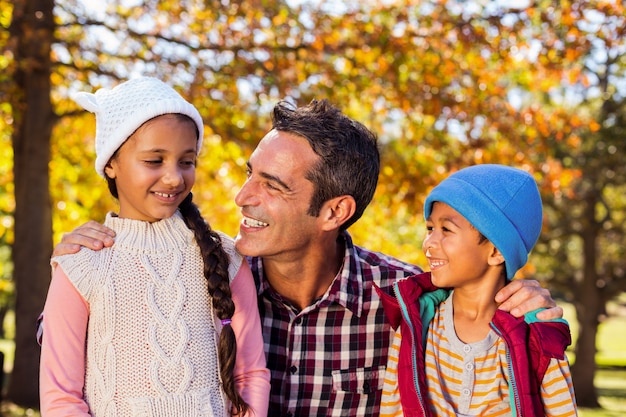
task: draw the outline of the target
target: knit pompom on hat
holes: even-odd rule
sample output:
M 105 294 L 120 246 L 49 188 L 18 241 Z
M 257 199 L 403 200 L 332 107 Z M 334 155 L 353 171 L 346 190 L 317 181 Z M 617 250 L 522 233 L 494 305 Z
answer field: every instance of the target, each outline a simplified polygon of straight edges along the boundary
M 83 92 L 78 93 L 72 96 L 73 100 L 96 116 L 96 136 L 95 141 L 96 159 L 95 166 L 97 173 L 104 177 L 104 168 L 118 148 L 145 122 L 160 115 L 177 113 L 189 116 L 196 123 L 198 130 L 198 137 L 197 152 L 201 149 L 204 125 L 198 110 L 171 87 L 156 78 L 148 77 L 141 77 L 132 79 L 122 83 L 111 89 L 103 88 L 97 90 L 95 94 Z
M 431 214 L 433 202 L 443 202 L 461 214 L 502 253 L 505 259 L 507 280 L 511 280 L 517 271 L 526 264 L 528 257 L 540 234 L 542 225 L 542 202 L 536 182 L 530 174 L 519 169 L 501 165 L 484 164 L 465 168 L 454 173 L 435 187 L 427 197 L 424 207 L 424 215 L 427 220 Z

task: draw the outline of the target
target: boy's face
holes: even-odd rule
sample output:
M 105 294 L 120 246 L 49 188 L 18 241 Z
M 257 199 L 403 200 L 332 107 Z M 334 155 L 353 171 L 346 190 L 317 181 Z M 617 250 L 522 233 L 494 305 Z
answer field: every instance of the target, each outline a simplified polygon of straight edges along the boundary
M 423 243 L 423 249 L 425 253 L 430 267 L 433 284 L 440 287 L 458 287 L 475 284 L 479 284 L 492 268 L 499 266 L 498 261 L 494 259 L 494 255 L 500 255 L 492 243 L 487 240 L 480 242 L 480 233 L 458 212 L 443 202 L 434 202 L 430 216 L 426 222 L 427 233 Z

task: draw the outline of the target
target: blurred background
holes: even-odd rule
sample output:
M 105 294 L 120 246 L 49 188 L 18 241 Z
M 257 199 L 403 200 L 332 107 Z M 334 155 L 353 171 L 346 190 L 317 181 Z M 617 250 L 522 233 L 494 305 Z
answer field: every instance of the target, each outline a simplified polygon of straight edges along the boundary
M 376 196 L 362 219 L 350 229 L 357 244 L 425 266 L 421 253 L 423 200 L 431 187 L 456 169 L 479 163 L 503 163 L 531 171 L 542 191 L 545 227 L 528 265 L 518 276 L 540 280 L 563 307 L 572 329 L 573 343 L 568 352 L 581 416 L 622 416 L 626 411 L 626 161 L 626 11 L 623 1 L 478 0 L 474 1 L 327 0 L 144 0 L 0 0 L 0 325 L 0 351 L 3 355 L 2 415 L 38 415 L 38 346 L 35 341 L 35 321 L 42 309 L 50 278 L 50 251 L 64 233 L 91 219 L 100 221 L 117 205 L 94 169 L 94 117 L 70 101 L 71 93 L 109 87 L 136 75 L 153 75 L 173 86 L 199 109 L 207 128 L 193 195 L 214 228 L 235 236 L 240 218 L 232 199 L 245 178 L 245 160 L 270 126 L 269 113 L 280 99 L 302 105 L 324 97 L 378 134 L 383 164 Z

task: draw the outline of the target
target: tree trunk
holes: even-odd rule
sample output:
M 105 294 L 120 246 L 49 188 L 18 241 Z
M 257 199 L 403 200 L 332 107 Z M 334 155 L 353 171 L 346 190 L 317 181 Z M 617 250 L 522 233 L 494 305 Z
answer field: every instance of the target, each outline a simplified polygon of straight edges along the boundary
M 6 330 L 4 326 L 4 322 L 7 314 L 10 310 L 10 305 L 6 305 L 0 308 L 0 339 L 2 339 L 6 338 Z
M 579 333 L 575 351 L 576 353 L 576 359 L 571 371 L 575 389 L 577 405 L 581 407 L 595 408 L 600 406 L 598 401 L 597 392 L 594 383 L 596 368 L 595 358 L 596 350 L 596 340 L 598 325 L 597 314 L 593 305 L 596 303 L 597 293 L 590 291 L 588 296 L 581 299 L 581 306 L 577 307 L 577 311 L 579 327 Z
M 35 339 L 35 322 L 43 307 L 50 276 L 49 262 L 52 245 L 52 228 L 48 165 L 50 157 L 50 139 L 54 120 L 50 96 L 51 46 L 54 34 L 53 0 L 15 0 L 10 33 L 16 67 L 13 77 L 16 90 L 12 98 L 14 125 L 13 137 L 15 196 L 15 240 L 12 253 L 16 294 L 15 312 L 16 322 L 15 347 L 15 360 L 8 391 L 8 399 L 19 405 L 27 407 L 37 407 L 39 403 L 38 373 L 39 365 L 39 348 Z
M 586 226 L 582 235 L 583 245 L 583 280 L 579 287 L 576 307 L 579 324 L 579 334 L 576 346 L 576 359 L 572 369 L 572 376 L 575 388 L 577 406 L 595 408 L 600 407 L 594 381 L 596 369 L 595 357 L 596 353 L 596 339 L 598 327 L 598 317 L 604 306 L 598 285 L 598 276 L 596 267 L 597 253 L 596 247 L 599 226 L 595 221 L 595 209 L 598 198 L 593 191 L 586 199 L 585 212 Z

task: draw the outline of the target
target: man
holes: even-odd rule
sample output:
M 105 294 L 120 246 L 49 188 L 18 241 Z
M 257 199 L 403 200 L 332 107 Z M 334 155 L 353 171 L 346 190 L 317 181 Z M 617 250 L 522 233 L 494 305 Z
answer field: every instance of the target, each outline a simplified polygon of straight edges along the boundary
M 320 100 L 295 109 L 282 101 L 273 110 L 273 129 L 261 140 L 248 162 L 248 178 L 235 198 L 243 216 L 236 242 L 237 249 L 248 257 L 258 288 L 258 300 L 268 364 L 272 376 L 269 412 L 270 416 L 378 416 L 388 348 L 393 335 L 373 286 L 373 282 L 384 289 L 397 279 L 421 272 L 419 268 L 382 254 L 372 252 L 354 245 L 346 229 L 359 219 L 372 198 L 377 184 L 380 163 L 376 137 L 361 124 L 348 118 L 325 100 Z M 512 281 L 496 296 L 501 308 L 517 315 L 542 307 L 550 307 L 539 318 L 559 318 L 563 313 L 537 281 Z M 77 251 L 80 245 L 95 249 L 113 244 L 113 236 L 96 222 L 90 222 L 65 237 L 55 249 L 55 255 Z

